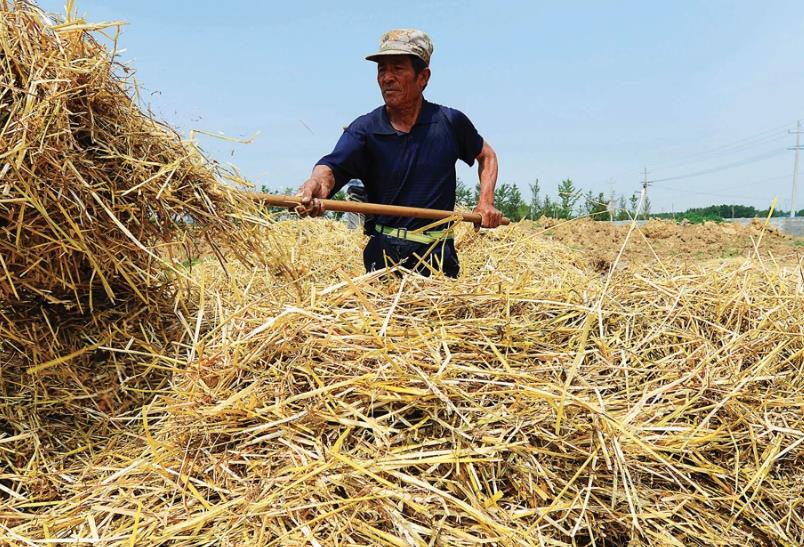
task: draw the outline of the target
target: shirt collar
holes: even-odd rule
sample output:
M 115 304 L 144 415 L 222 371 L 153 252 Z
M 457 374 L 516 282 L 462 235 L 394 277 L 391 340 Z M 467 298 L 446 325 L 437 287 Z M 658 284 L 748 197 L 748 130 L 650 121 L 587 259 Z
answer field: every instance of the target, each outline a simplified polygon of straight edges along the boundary
M 437 122 L 437 106 L 423 98 L 422 106 L 417 120 L 413 127 L 420 125 L 429 125 Z M 379 115 L 372 133 L 383 135 L 394 135 L 399 133 L 391 124 L 384 106 L 377 108 Z

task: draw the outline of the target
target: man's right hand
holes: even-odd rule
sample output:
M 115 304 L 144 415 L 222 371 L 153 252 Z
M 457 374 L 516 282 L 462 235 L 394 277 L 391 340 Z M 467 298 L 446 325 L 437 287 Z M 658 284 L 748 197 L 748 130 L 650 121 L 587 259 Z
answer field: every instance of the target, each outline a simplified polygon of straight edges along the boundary
M 317 165 L 314 169 L 309 179 L 302 184 L 295 197 L 301 198 L 301 205 L 291 208 L 301 216 L 320 216 L 324 214 L 325 208 L 321 200 L 327 198 L 335 183 L 335 178 L 333 172 L 328 166 L 322 165 Z
M 478 203 L 473 212 L 477 213 L 481 215 L 482 223 L 481 225 L 475 225 L 475 231 L 479 231 L 480 227 L 487 228 L 495 228 L 501 225 L 503 216 L 501 211 L 495 208 L 493 204 L 488 203 L 481 200 Z
M 321 181 L 315 178 L 310 178 L 300 187 L 295 197 L 301 198 L 301 204 L 292 209 L 301 216 L 309 216 L 316 217 L 324 214 L 325 208 L 321 200 L 325 197 L 321 191 Z

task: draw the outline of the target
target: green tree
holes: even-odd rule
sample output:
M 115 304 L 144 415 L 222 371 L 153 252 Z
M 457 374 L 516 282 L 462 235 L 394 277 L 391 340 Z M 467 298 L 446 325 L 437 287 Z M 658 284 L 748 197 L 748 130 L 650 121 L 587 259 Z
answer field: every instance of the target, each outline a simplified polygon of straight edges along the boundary
M 558 205 L 553 202 L 550 198 L 549 195 L 545 195 L 542 204 L 542 215 L 551 218 L 558 218 Z
M 515 183 L 504 183 L 496 187 L 495 192 L 495 206 L 507 217 L 513 221 L 521 220 L 523 213 L 527 210 L 527 206 L 524 202 L 520 191 L 518 187 Z
M 591 216 L 594 209 L 595 199 L 592 191 L 588 190 L 586 194 L 584 194 L 583 199 L 583 203 L 581 207 L 581 212 L 583 216 Z
M 595 197 L 590 190 L 585 197 L 584 209 L 590 218 L 597 221 L 607 221 L 611 220 L 610 214 L 604 193 L 601 192 Z
M 288 186 L 280 190 L 275 190 L 264 184 L 260 185 L 260 192 L 275 195 L 285 195 L 292 196 L 296 194 L 297 190 L 292 188 L 293 187 Z
M 559 218 L 566 219 L 571 218 L 575 205 L 580 198 L 581 197 L 574 185 L 571 179 L 565 179 L 560 183 L 558 189 L 559 201 Z
M 638 212 L 639 202 L 639 198 L 636 193 L 632 193 L 629 199 L 630 204 L 629 213 L 629 218 L 636 218 Z
M 542 213 L 542 207 L 539 199 L 540 187 L 538 177 L 534 183 L 528 184 L 531 192 L 531 197 L 528 214 L 528 219 L 535 220 L 541 217 Z
M 477 200 L 472 190 L 464 184 L 462 180 L 459 177 L 456 182 L 456 205 L 472 208 Z

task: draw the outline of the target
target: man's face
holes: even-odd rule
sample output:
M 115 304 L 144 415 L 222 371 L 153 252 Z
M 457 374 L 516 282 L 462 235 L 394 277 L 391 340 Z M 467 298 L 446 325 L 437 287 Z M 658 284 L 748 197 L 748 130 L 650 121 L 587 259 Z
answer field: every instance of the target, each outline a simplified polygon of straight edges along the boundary
M 414 70 L 410 57 L 405 55 L 390 55 L 381 58 L 378 62 L 377 80 L 386 106 L 393 107 L 404 106 L 416 102 L 422 94 L 429 78 L 430 71 L 428 67 L 417 75 Z

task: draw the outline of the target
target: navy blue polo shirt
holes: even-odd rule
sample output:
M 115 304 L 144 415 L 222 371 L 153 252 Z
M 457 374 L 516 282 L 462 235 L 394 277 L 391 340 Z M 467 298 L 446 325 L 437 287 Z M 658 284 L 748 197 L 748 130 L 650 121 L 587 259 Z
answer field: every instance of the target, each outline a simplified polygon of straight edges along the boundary
M 409 133 L 402 133 L 392 127 L 384 106 L 358 118 L 345 129 L 333 151 L 317 163 L 331 167 L 336 181 L 333 194 L 353 178 L 362 180 L 366 189 L 368 201 L 373 203 L 453 210 L 455 205 L 456 176 L 455 165 L 459 158 L 471 167 L 483 146 L 483 140 L 469 119 L 461 111 L 424 101 L 418 119 Z M 375 219 L 378 224 L 414 229 L 430 224 L 430 220 L 380 216 Z

